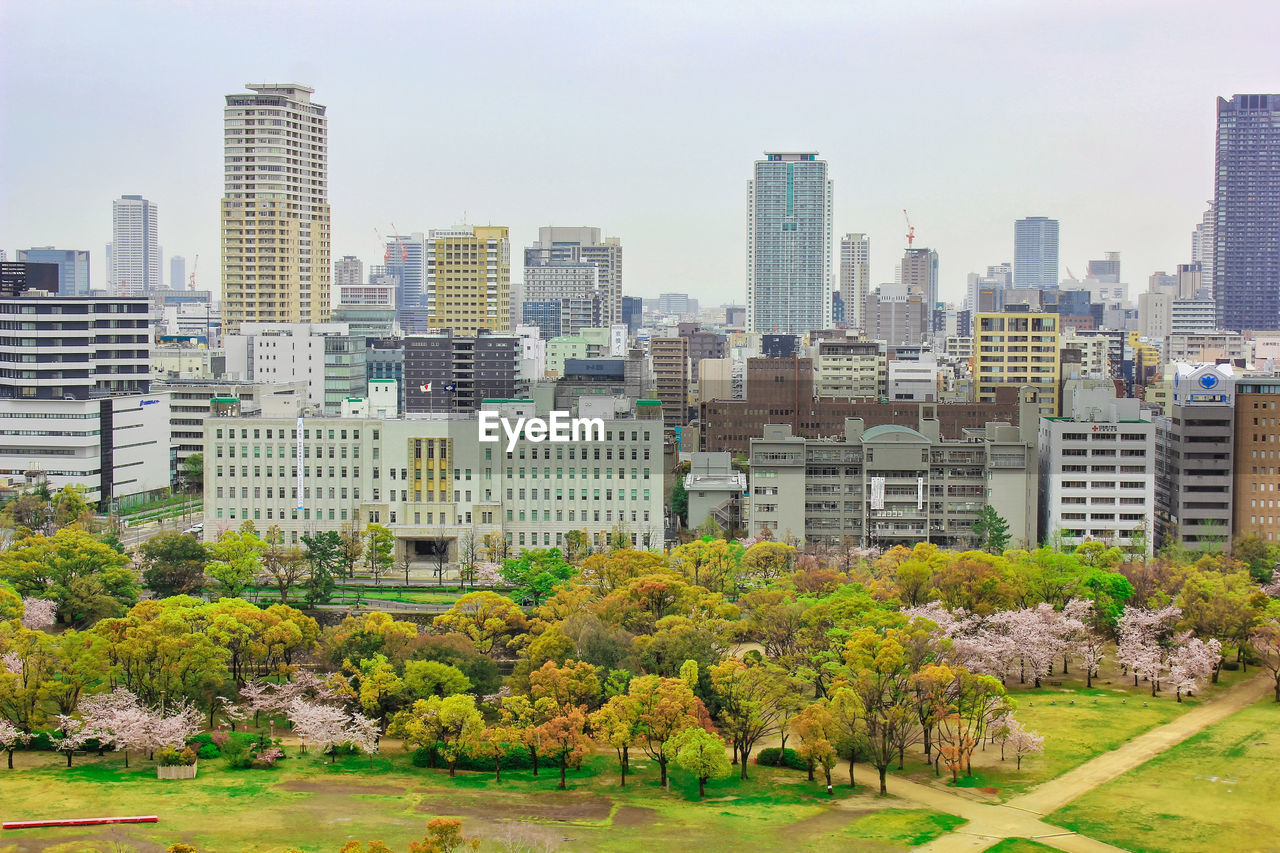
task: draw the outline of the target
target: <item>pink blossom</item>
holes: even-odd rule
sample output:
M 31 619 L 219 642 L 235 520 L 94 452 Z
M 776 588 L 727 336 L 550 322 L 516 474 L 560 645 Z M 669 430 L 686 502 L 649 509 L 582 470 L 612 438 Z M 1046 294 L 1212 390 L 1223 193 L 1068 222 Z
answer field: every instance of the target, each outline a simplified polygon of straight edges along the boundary
M 44 599 L 27 597 L 22 599 L 24 610 L 21 622 L 23 627 L 33 630 L 39 630 L 55 624 L 58 604 L 56 602 Z

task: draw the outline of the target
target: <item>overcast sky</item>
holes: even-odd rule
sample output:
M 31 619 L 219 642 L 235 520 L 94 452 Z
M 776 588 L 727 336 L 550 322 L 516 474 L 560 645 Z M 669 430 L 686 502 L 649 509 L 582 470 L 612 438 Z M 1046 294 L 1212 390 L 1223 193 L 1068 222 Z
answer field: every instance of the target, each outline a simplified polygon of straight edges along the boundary
M 158 203 L 164 254 L 200 255 L 200 286 L 217 288 L 223 96 L 250 82 L 302 82 L 329 108 L 333 253 L 381 262 L 376 235 L 469 223 L 510 225 L 516 264 L 539 225 L 597 225 L 623 240 L 628 294 L 686 291 L 707 302 L 744 301 L 746 184 L 753 161 L 765 150 L 819 150 L 835 181 L 835 231 L 871 233 L 873 284 L 891 279 L 905 242 L 902 208 L 909 209 L 919 244 L 939 250 L 943 297 L 960 299 L 966 274 L 1012 258 L 1013 219 L 1032 214 L 1061 219 L 1062 264 L 1081 275 L 1086 260 L 1117 249 L 1135 292 L 1152 271 L 1189 261 L 1190 234 L 1212 192 L 1216 95 L 1280 91 L 1279 2 L 953 0 L 819 3 L 431 2 L 410 3 L 62 2 L 0 0 L 0 248 L 52 245 L 92 251 L 94 287 L 105 286 L 103 247 L 111 238 L 111 199 L 138 193 Z

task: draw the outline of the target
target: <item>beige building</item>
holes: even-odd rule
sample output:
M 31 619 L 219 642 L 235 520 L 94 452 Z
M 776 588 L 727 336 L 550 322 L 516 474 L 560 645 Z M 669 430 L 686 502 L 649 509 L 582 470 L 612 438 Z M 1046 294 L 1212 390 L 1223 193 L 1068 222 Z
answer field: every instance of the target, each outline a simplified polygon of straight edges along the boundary
M 981 313 L 976 317 L 975 364 L 975 402 L 994 402 L 996 388 L 1002 385 L 1029 386 L 1036 390 L 1041 416 L 1054 417 L 1058 412 L 1059 364 L 1058 341 L 1058 315 L 1050 313 L 1004 312 L 1000 313 Z
M 688 421 L 689 383 L 689 339 L 682 337 L 653 338 L 651 342 L 652 371 L 657 396 L 662 402 L 664 421 L 667 427 L 684 426 Z
M 242 322 L 305 323 L 326 321 L 330 312 L 330 213 L 327 191 L 327 120 L 324 106 L 310 102 L 313 88 L 287 84 L 248 84 L 249 93 L 227 95 L 224 111 L 224 193 L 221 210 L 223 331 L 236 333 Z
M 473 336 L 481 329 L 497 332 L 511 332 L 510 244 L 508 228 L 504 226 L 476 226 L 472 228 L 436 229 L 430 231 L 426 244 L 426 302 L 430 328 L 451 329 L 457 336 Z
M 819 397 L 852 398 L 877 398 L 885 395 L 887 382 L 887 356 L 885 346 L 876 340 L 849 340 L 822 341 L 816 347 L 814 362 L 815 395 Z

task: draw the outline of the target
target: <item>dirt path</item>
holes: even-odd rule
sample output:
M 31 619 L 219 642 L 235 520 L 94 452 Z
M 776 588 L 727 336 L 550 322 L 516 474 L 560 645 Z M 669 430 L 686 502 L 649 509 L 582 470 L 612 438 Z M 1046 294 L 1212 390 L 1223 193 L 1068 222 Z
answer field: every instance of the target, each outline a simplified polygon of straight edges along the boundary
M 964 795 L 896 777 L 890 783 L 890 794 L 924 807 L 962 817 L 969 823 L 916 849 L 922 853 L 977 853 L 1008 837 L 1028 838 L 1069 853 L 1113 853 L 1122 849 L 1044 822 L 1041 817 L 1150 759 L 1169 748 L 1267 696 L 1273 690 L 1270 678 L 1263 673 L 1230 688 L 1223 694 L 1164 725 L 1151 730 L 1006 803 L 986 805 Z M 876 777 L 875 768 L 859 765 L 854 769 L 864 783 Z M 847 768 L 834 772 L 847 773 Z

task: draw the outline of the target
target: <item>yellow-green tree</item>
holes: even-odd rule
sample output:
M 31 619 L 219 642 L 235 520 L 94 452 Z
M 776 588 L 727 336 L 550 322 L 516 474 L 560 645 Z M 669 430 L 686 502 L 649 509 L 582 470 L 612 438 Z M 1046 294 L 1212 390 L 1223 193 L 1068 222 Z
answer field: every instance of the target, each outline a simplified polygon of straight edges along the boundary
M 465 748 L 475 742 L 484 726 L 483 716 L 476 707 L 474 698 L 468 694 L 460 694 L 448 697 L 434 697 L 415 701 L 410 708 L 396 715 L 388 732 L 391 736 L 403 738 L 406 748 L 426 748 L 440 753 L 446 760 L 450 776 L 456 775 L 456 763 Z
M 704 798 L 706 781 L 715 778 L 725 778 L 731 774 L 731 765 L 725 753 L 725 743 L 719 736 L 700 727 L 689 727 L 677 733 L 671 744 L 676 765 L 697 778 L 699 789 L 699 799 Z

